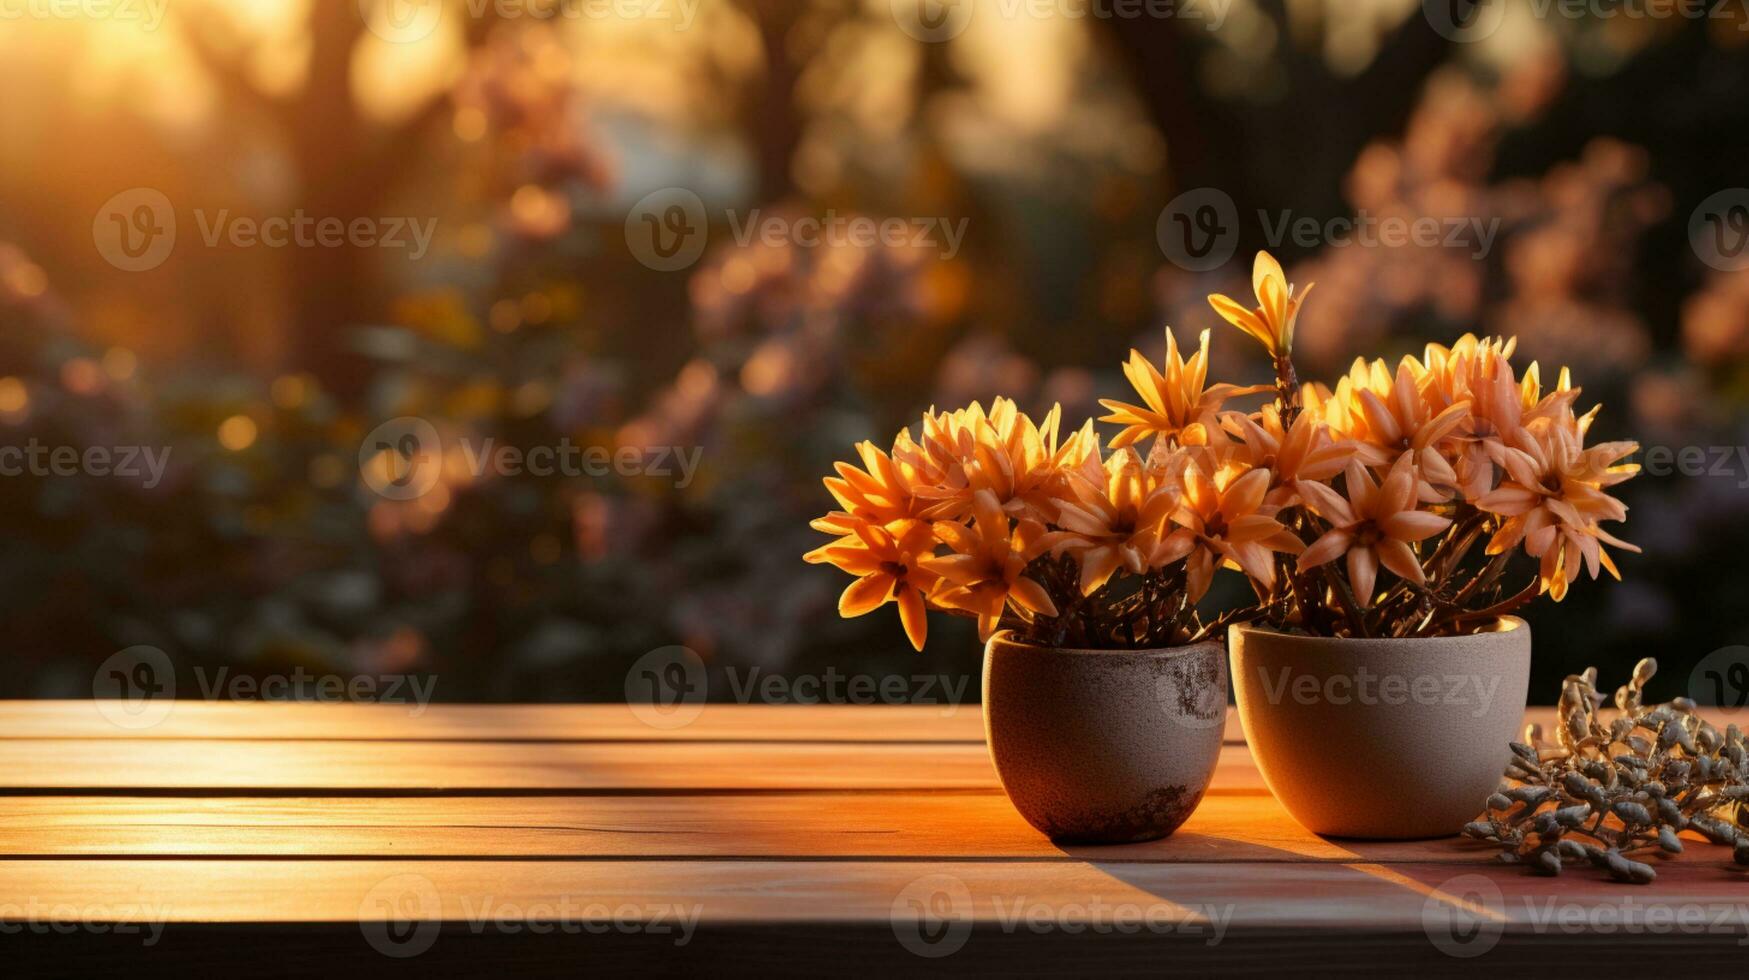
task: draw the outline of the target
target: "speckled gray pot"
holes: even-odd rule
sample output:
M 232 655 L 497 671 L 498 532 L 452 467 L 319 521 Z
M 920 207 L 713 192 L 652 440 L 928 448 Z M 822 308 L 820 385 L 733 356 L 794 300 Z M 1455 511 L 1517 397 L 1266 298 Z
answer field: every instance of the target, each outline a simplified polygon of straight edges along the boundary
M 1176 648 L 1140 651 L 1058 649 L 1015 643 L 1003 632 L 987 644 L 983 681 L 983 706 L 988 744 L 1004 789 L 1019 812 L 1033 826 L 1056 841 L 1088 843 L 1128 843 L 1155 839 L 1173 832 L 1197 807 L 1218 763 L 1227 701 L 1227 661 L 1221 642 L 1212 641 Z
M 1250 750 L 1267 785 L 1291 815 L 1307 828 L 1322 835 L 1379 839 L 1411 839 L 1451 835 L 1476 816 L 1499 781 L 1523 722 L 1530 666 L 1531 632 L 1523 620 L 1509 616 L 1489 632 L 1463 636 L 1408 639 L 1344 639 L 1285 634 L 1250 627 L 1232 626 L 1229 641 L 1237 706 Z

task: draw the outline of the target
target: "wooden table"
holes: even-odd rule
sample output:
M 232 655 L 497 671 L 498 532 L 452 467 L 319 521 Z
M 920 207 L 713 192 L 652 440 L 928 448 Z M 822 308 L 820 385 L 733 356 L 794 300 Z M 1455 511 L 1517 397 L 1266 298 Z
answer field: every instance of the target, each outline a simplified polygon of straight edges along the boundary
M 160 724 L 136 732 L 118 729 L 86 702 L 0 702 L 0 961 L 15 968 L 112 965 L 154 973 L 227 965 L 274 973 L 341 965 L 458 974 L 542 964 L 575 972 L 599 970 L 1010 972 L 1345 970 L 1467 972 L 1519 964 L 1557 970 L 1560 959 L 1616 972 L 1638 962 L 1740 971 L 1749 954 L 1749 880 L 1722 849 L 1693 845 L 1647 888 L 1613 884 L 1584 869 L 1550 880 L 1495 863 L 1491 848 L 1457 840 L 1375 843 L 1324 840 L 1301 829 L 1268 794 L 1231 719 L 1215 785 L 1188 823 L 1166 841 L 1117 847 L 1057 847 L 1024 824 L 1002 794 L 985 750 L 977 707 L 711 707 L 681 728 L 652 728 L 625 706 L 429 706 L 180 703 Z

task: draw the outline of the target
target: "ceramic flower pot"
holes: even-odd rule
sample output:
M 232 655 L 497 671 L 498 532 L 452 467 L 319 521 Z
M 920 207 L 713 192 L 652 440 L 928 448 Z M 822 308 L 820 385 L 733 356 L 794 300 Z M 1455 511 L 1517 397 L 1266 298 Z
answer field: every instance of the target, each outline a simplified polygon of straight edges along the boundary
M 1218 763 L 1227 697 L 1226 657 L 1220 641 L 1211 641 L 1175 648 L 1135 651 L 1060 649 L 1017 643 L 1001 632 L 988 642 L 982 684 L 987 743 L 1004 789 L 1018 811 L 1034 827 L 1056 841 L 1086 843 L 1128 843 L 1162 838 L 1183 823 L 1200 801 Z
M 1531 631 L 1523 620 L 1508 616 L 1487 632 L 1463 636 L 1407 639 L 1347 639 L 1293 635 L 1244 626 L 1231 627 L 1229 636 L 1237 706 L 1250 750 L 1267 785 L 1292 816 L 1309 829 L 1322 835 L 1382 839 L 1410 839 L 1453 835 L 1475 816 L 1500 780 L 1523 721 L 1530 665 Z

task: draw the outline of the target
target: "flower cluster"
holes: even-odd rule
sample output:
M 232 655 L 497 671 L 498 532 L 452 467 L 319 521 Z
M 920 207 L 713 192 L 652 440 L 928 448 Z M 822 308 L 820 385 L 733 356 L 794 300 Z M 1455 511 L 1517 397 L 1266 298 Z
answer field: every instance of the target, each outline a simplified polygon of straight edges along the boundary
M 913 645 L 923 647 L 928 608 L 977 618 L 984 637 L 1003 627 L 1035 642 L 1101 648 L 1169 645 L 1194 640 L 1240 618 L 1336 636 L 1408 636 L 1466 632 L 1486 625 L 1542 592 L 1559 601 L 1582 570 L 1620 575 L 1604 545 L 1637 551 L 1601 528 L 1627 511 L 1607 490 L 1636 473 L 1631 441 L 1585 445 L 1597 409 L 1578 415 L 1567 372 L 1546 392 L 1534 362 L 1520 376 L 1511 363 L 1514 342 L 1468 336 L 1391 365 L 1359 360 L 1335 386 L 1299 385 L 1290 354 L 1302 299 L 1273 259 L 1260 253 L 1253 273 L 1256 306 L 1213 295 L 1214 311 L 1265 346 L 1276 367 L 1276 384 L 1246 388 L 1207 381 L 1209 332 L 1187 357 L 1169 329 L 1160 367 L 1135 350 L 1123 368 L 1141 402 L 1101 401 L 1120 431 L 1103 447 L 1091 422 L 1062 438 L 1058 408 L 1036 424 L 1008 400 L 924 415 L 918 437 L 904 429 L 887 452 L 868 442 L 858 446 L 862 466 L 841 463 L 826 485 L 841 507 L 812 524 L 836 539 L 806 556 L 857 576 L 839 601 L 842 615 L 857 616 L 894 601 Z M 1196 609 L 1221 567 L 1246 576 L 1258 601 L 1204 622 Z M 1539 562 L 1538 574 L 1523 590 L 1510 594 L 1500 585 L 1510 558 L 1521 551 Z M 1228 409 L 1230 400 L 1271 392 L 1275 397 L 1255 410 Z

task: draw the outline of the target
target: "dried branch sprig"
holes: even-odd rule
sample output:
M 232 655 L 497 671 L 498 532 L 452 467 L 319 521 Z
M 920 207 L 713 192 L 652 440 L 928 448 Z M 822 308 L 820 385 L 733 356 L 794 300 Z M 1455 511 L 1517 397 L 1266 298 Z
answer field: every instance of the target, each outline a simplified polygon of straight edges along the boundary
M 1644 705 L 1643 690 L 1657 670 L 1655 659 L 1639 661 L 1629 681 L 1614 693 L 1615 717 L 1605 719 L 1594 667 L 1565 679 L 1557 712 L 1555 745 L 1541 744 L 1540 726 L 1527 726 L 1523 742 L 1514 742 L 1505 782 L 1486 802 L 1484 814 L 1464 828 L 1465 835 L 1502 845 L 1501 859 L 1546 874 L 1558 874 L 1567 861 L 1586 861 L 1621 881 L 1646 884 L 1657 877 L 1653 866 L 1635 856 L 1682 853 L 1684 830 L 1734 850 L 1734 861 L 1749 866 L 1749 807 L 1749 751 L 1743 732 L 1733 723 L 1722 733 L 1695 713 L 1693 701 L 1682 697 L 1659 707 Z

